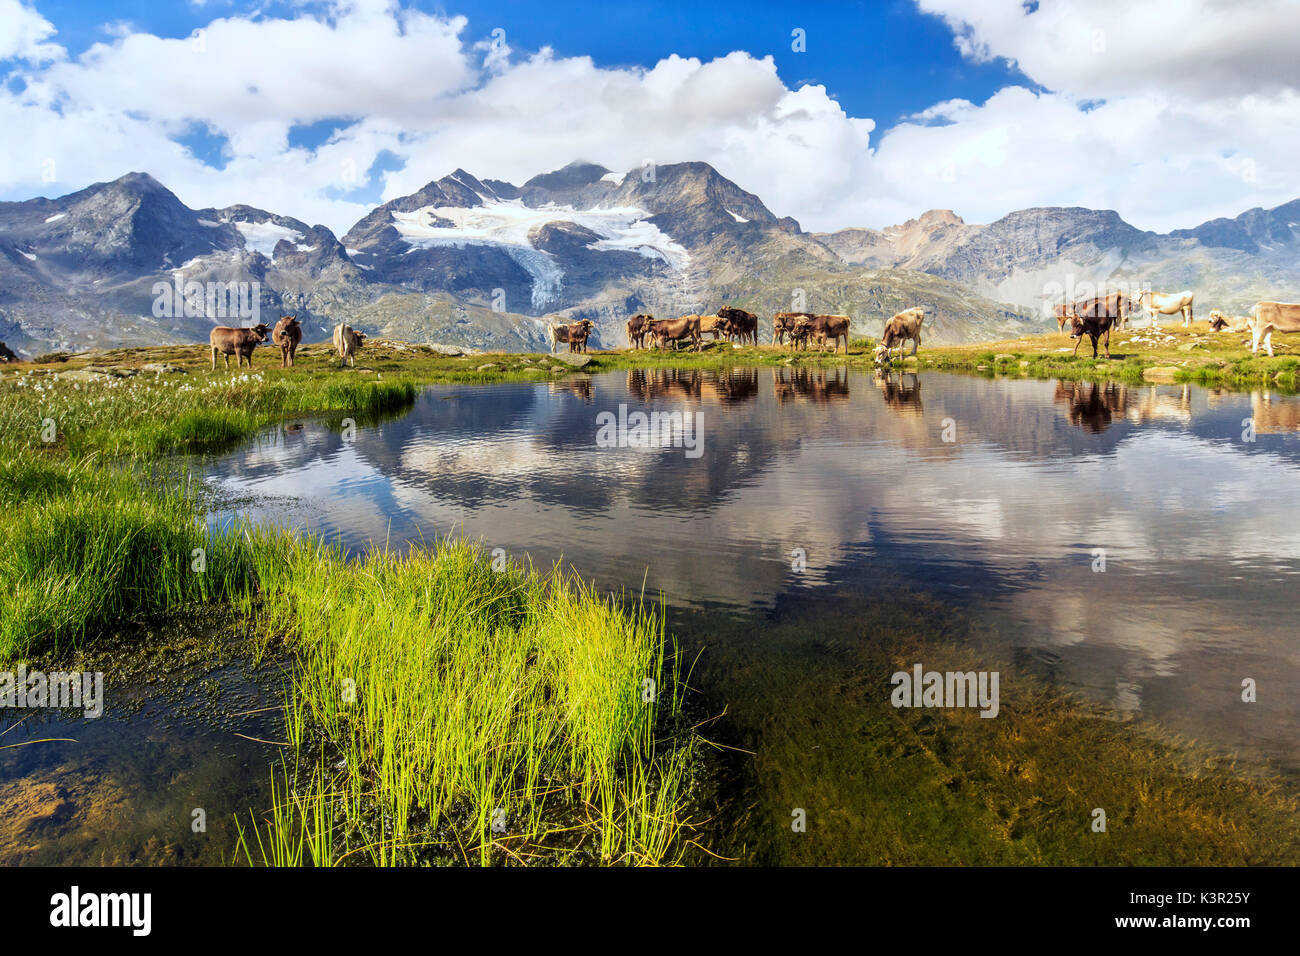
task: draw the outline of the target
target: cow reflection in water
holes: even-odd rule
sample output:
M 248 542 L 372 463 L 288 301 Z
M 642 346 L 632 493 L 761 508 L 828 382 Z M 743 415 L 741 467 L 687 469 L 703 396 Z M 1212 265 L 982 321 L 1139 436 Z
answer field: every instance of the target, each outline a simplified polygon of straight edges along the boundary
M 1066 406 L 1068 419 L 1071 423 L 1094 433 L 1100 433 L 1110 426 L 1118 416 L 1136 424 L 1146 424 L 1156 422 L 1173 422 L 1186 425 L 1192 420 L 1190 385 L 1183 385 L 1175 392 L 1162 391 L 1156 387 L 1132 387 L 1114 383 L 1095 383 L 1056 381 L 1054 402 Z
M 919 415 L 923 413 L 919 376 L 912 372 L 892 373 L 884 373 L 877 371 L 874 377 L 875 384 L 881 391 L 887 405 L 893 411 Z
M 1112 383 L 1091 383 L 1057 380 L 1053 402 L 1066 406 L 1068 420 L 1073 424 L 1094 433 L 1101 433 L 1111 425 L 1116 415 L 1122 415 L 1128 402 L 1128 390 L 1123 386 Z
M 630 394 L 642 400 L 669 397 L 722 404 L 734 404 L 752 400 L 759 392 L 758 371 L 753 369 L 738 369 L 721 372 L 669 368 L 665 369 L 632 369 L 627 374 L 627 389 Z
M 803 368 L 773 370 L 774 395 L 780 404 L 798 398 L 817 403 L 824 403 L 847 400 L 850 394 L 846 369 L 837 368 L 831 376 L 826 371 Z
M 1269 392 L 1253 391 L 1251 397 L 1253 426 L 1256 434 L 1283 434 L 1300 432 L 1300 401 L 1275 395 Z
M 578 377 L 559 381 L 552 381 L 548 383 L 550 394 L 559 394 L 568 393 L 588 404 L 593 403 L 593 386 L 591 377 Z

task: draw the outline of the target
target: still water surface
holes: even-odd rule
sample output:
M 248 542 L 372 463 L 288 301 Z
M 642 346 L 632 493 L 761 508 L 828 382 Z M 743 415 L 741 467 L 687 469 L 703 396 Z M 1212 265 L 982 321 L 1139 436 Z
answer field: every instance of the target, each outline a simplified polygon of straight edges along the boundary
M 544 567 L 559 559 L 603 588 L 665 597 L 671 627 L 691 650 L 706 649 L 691 684 L 750 731 L 741 743 L 757 751 L 788 699 L 762 683 L 762 674 L 852 666 L 845 642 L 890 639 L 872 631 L 873 607 L 921 606 L 936 634 L 959 633 L 992 663 L 1012 658 L 1055 684 L 1095 700 L 1120 719 L 1137 715 L 1239 755 L 1248 764 L 1300 772 L 1300 666 L 1295 607 L 1300 559 L 1300 399 L 1272 394 L 923 375 L 754 369 L 721 373 L 673 370 L 619 372 L 555 382 L 430 388 L 409 413 L 345 435 L 318 422 L 290 423 L 203 465 L 210 486 L 226 504 L 215 524 L 247 517 L 335 537 L 353 551 L 384 544 L 398 548 L 455 532 Z M 211 675 L 234 695 L 220 710 L 243 714 L 240 725 L 179 717 L 142 687 L 119 691 L 141 703 L 92 727 L 74 716 L 43 715 L 40 735 L 78 737 L 78 741 L 0 751 L 0 799 L 29 815 L 0 841 L 3 862 L 213 862 L 230 854 L 233 814 L 264 806 L 281 730 L 273 718 L 283 678 L 231 672 Z M 599 416 L 621 410 L 696 414 L 702 453 L 692 458 L 680 447 L 599 447 Z M 205 805 L 218 827 L 207 839 L 190 833 L 190 813 Z M 1241 703 L 1242 679 L 1258 681 L 1258 703 Z M 793 651 L 790 629 L 807 636 Z
M 1142 711 L 1176 731 L 1296 770 L 1300 660 L 1295 605 L 1300 569 L 1300 400 L 1275 394 L 1214 392 L 1189 386 L 1135 387 L 956 376 L 754 369 L 723 373 L 677 370 L 631 371 L 556 382 L 430 388 L 408 415 L 345 437 L 320 425 L 280 430 L 212 464 L 210 478 L 257 518 L 335 536 L 351 549 L 416 542 L 454 531 L 543 566 L 560 559 L 606 588 L 663 593 L 679 628 L 690 629 L 702 609 L 751 622 L 750 640 L 761 649 L 764 623 L 792 598 L 826 608 L 838 601 L 888 600 L 899 583 L 938 597 L 979 624 L 988 641 L 1041 662 L 1053 679 L 1122 713 Z M 681 448 L 598 447 L 598 415 L 640 410 L 697 413 L 704 452 L 694 459 Z M 1259 704 L 1242 706 L 1239 687 L 1246 676 L 1260 682 Z

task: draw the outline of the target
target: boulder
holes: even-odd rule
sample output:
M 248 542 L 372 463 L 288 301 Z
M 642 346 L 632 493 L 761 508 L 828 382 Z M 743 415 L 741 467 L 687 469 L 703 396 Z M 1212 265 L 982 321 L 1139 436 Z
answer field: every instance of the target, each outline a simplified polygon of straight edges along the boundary
M 559 353 L 552 357 L 570 367 L 579 368 L 586 366 L 591 360 L 590 355 L 583 353 Z
M 185 368 L 167 363 L 145 363 L 140 370 L 142 372 L 151 372 L 158 375 L 169 374 L 187 374 Z
M 1175 366 L 1153 366 L 1143 370 L 1142 376 L 1145 381 L 1155 383 L 1170 384 L 1176 382 L 1176 374 L 1180 369 Z

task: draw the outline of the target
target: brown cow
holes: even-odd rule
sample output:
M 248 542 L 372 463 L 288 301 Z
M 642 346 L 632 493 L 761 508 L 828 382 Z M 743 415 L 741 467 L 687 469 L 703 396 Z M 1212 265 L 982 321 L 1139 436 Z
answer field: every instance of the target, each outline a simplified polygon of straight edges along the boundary
M 639 314 L 627 321 L 627 331 L 630 348 L 645 348 L 645 339 L 648 328 L 648 323 L 653 320 L 653 316 L 648 314 Z
M 742 345 L 749 339 L 754 346 L 758 346 L 758 319 L 756 315 L 744 310 L 724 305 L 718 311 L 718 315 L 730 323 L 732 338 L 738 338 Z
M 886 362 L 890 360 L 890 354 L 894 345 L 898 346 L 901 359 L 903 350 L 903 342 L 909 339 L 912 343 L 911 355 L 916 356 L 921 339 L 921 333 L 925 315 L 923 307 L 914 307 L 895 314 L 884 324 L 881 340 L 876 352 L 877 362 L 883 357 Z
M 340 323 L 333 331 L 332 341 L 335 349 L 340 358 L 340 368 L 344 367 L 349 361 L 355 368 L 355 354 L 361 349 L 367 334 L 356 331 L 348 324 Z
M 785 336 L 791 333 L 800 318 L 812 319 L 814 314 L 803 312 L 779 312 L 774 315 L 772 345 L 783 344 Z
M 592 320 L 584 319 L 576 323 L 560 325 L 548 325 L 547 333 L 552 355 L 560 343 L 568 343 L 570 352 L 585 351 L 587 341 L 593 327 Z
M 1107 359 L 1111 358 L 1109 351 L 1109 339 L 1111 331 L 1115 326 L 1116 320 L 1113 316 L 1090 317 L 1082 318 L 1077 314 L 1072 317 L 1072 330 L 1070 337 L 1076 339 L 1076 344 L 1071 356 L 1077 356 L 1077 350 L 1085 335 L 1090 338 L 1093 350 L 1093 358 L 1098 358 L 1098 339 L 1102 338 Z
M 791 349 L 807 349 L 813 332 L 813 320 L 815 316 L 810 315 L 800 317 L 794 320 L 793 326 L 789 330 L 789 334 Z
M 1259 301 L 1250 312 L 1249 326 L 1252 336 L 1252 353 L 1258 352 L 1262 337 L 1269 356 L 1274 356 L 1270 338 L 1275 331 L 1281 333 L 1300 332 L 1300 304 L 1269 301 Z
M 849 328 L 852 320 L 847 315 L 815 315 L 808 319 L 801 319 L 796 322 L 796 328 L 792 335 L 792 342 L 796 332 L 806 345 L 811 337 L 815 337 L 818 343 L 819 350 L 823 350 L 828 338 L 833 342 L 833 351 L 838 351 L 839 339 L 844 339 L 845 355 L 849 350 Z
M 282 355 L 282 367 L 292 367 L 295 363 L 296 351 L 302 339 L 302 328 L 295 316 L 281 316 L 272 333 L 272 342 L 280 348 Z
M 253 351 L 256 346 L 265 341 L 270 330 L 265 324 L 260 324 L 251 328 L 215 327 L 210 333 L 210 341 L 212 369 L 216 368 L 215 361 L 218 353 L 223 354 L 226 369 L 228 369 L 229 356 L 233 354 L 237 356 L 237 369 L 245 359 L 251 369 Z
M 711 333 L 715 342 L 724 336 L 731 337 L 734 329 L 730 319 L 719 315 L 701 315 L 701 335 Z
M 2 341 L 0 341 L 0 363 L 7 363 L 20 361 L 17 355 Z
M 1111 329 L 1122 328 L 1127 322 L 1130 301 L 1124 294 L 1116 292 L 1105 296 L 1074 303 L 1072 307 L 1071 338 L 1077 339 L 1073 355 L 1077 355 L 1077 350 L 1085 333 L 1092 340 L 1093 358 L 1097 358 L 1097 342 L 1099 337 L 1104 338 L 1106 357 L 1110 360 L 1109 341 Z
M 577 323 L 569 324 L 568 329 L 569 352 L 586 352 L 588 341 L 593 329 L 593 321 L 584 319 Z
M 666 342 L 672 342 L 675 349 L 678 342 L 688 338 L 694 345 L 694 351 L 701 351 L 701 320 L 699 315 L 689 315 L 670 320 L 652 320 L 649 325 L 648 335 L 655 341 L 657 348 L 662 348 Z

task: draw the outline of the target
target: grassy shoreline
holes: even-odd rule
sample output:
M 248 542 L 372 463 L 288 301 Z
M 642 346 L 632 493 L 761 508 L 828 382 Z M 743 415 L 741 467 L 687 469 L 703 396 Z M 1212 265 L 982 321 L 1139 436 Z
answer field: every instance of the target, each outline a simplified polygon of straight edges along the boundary
M 291 417 L 362 417 L 403 409 L 426 384 L 555 380 L 576 371 L 549 357 L 486 355 L 450 358 L 412 347 L 378 343 L 357 369 L 339 370 L 323 349 L 309 349 L 295 370 L 210 371 L 199 347 L 133 350 L 0 371 L 0 664 L 57 657 L 124 619 L 205 604 L 227 605 L 267 641 L 282 641 L 297 663 L 287 708 L 293 767 L 282 777 L 270 824 L 253 822 L 239 847 L 244 863 L 655 863 L 704 860 L 691 807 L 703 742 L 682 718 L 687 683 L 660 608 L 628 607 L 565 576 L 513 566 L 498 572 L 472 546 L 450 541 L 399 556 L 379 552 L 351 562 L 319 539 L 243 528 L 211 533 L 176 453 L 213 451 Z M 1159 774 L 1159 799 L 1141 803 L 1148 833 L 1139 862 L 1241 863 L 1253 859 L 1240 839 L 1174 841 L 1192 821 L 1277 846 L 1284 862 L 1297 843 L 1294 790 L 1246 779 L 1224 764 L 1182 778 L 1170 770 L 1172 756 L 1133 729 L 1106 726 L 1079 704 L 1046 695 L 1029 700 L 1026 721 L 993 728 L 958 714 L 906 731 L 890 710 L 865 712 L 838 690 L 845 678 L 832 667 L 819 674 L 846 723 L 863 725 L 861 759 L 883 786 L 826 795 L 832 814 L 865 801 L 862 820 L 887 815 L 890 839 L 871 844 L 883 863 L 934 860 L 902 853 L 894 836 L 925 839 L 923 823 L 960 810 L 973 828 L 945 862 L 1080 862 L 1073 843 L 1056 836 L 1051 851 L 1010 854 L 998 819 L 1035 808 L 1042 781 L 1064 766 L 1043 756 L 1086 732 L 1069 793 L 1103 789 L 1122 804 L 1119 783 L 1136 773 Z M 1181 381 L 1212 374 L 1221 386 L 1286 388 L 1300 363 L 1292 358 L 1219 360 L 1217 351 L 1188 360 L 1180 330 L 1162 347 L 1110 363 L 1061 358 L 1060 335 L 1006 345 L 925 349 L 904 367 L 941 368 L 980 374 L 1142 380 L 1145 370 L 1182 355 Z M 872 366 L 861 340 L 849 356 L 720 346 L 698 354 L 596 353 L 582 372 L 654 367 Z M 780 716 L 791 765 L 840 779 L 807 754 L 806 739 L 827 715 L 792 710 Z M 1032 738 L 1041 777 L 1000 781 L 998 763 L 1010 760 Z M 761 689 L 783 678 L 767 671 L 745 676 Z M 157 374 L 138 369 L 159 360 L 187 370 Z M 803 664 L 785 676 L 789 688 L 809 679 Z M 929 734 L 921 763 L 915 764 L 915 734 Z M 1228 792 L 1198 817 L 1194 801 Z M 753 757 L 759 770 L 776 765 L 771 750 Z M 969 788 L 955 806 L 952 779 Z M 79 377 L 93 361 L 110 372 Z
M 368 342 L 356 369 L 339 369 L 326 343 L 303 347 L 295 369 L 282 370 L 270 350 L 259 350 L 254 370 L 211 372 L 207 350 L 199 345 L 126 348 L 70 356 L 61 361 L 0 366 L 0 383 L 26 379 L 29 385 L 101 371 L 86 388 L 153 385 L 152 393 L 172 399 L 203 391 L 209 400 L 204 408 L 167 409 L 178 421 L 153 425 L 120 437 L 84 443 L 111 454 L 206 450 L 242 438 L 287 416 L 398 408 L 410 403 L 417 388 L 432 384 L 471 384 L 511 381 L 546 381 L 570 375 L 645 368 L 836 367 L 875 370 L 872 339 L 854 338 L 849 354 L 791 350 L 784 346 L 737 347 L 725 342 L 707 343 L 702 352 L 616 349 L 592 352 L 581 369 L 548 354 L 487 352 L 455 357 L 442 355 L 427 346 L 384 340 Z M 1300 334 L 1274 336 L 1275 357 L 1251 355 L 1244 333 L 1215 333 L 1202 321 L 1186 329 L 1176 325 L 1119 330 L 1111 335 L 1111 359 L 1091 357 L 1086 339 L 1074 356 L 1074 341 L 1057 332 L 962 346 L 923 344 L 917 356 L 894 360 L 894 369 L 950 371 L 985 376 L 1122 382 L 1128 384 L 1192 383 L 1216 389 L 1300 391 Z M 157 374 L 144 368 L 161 364 L 185 374 Z M 0 405 L 0 427 L 13 428 Z

